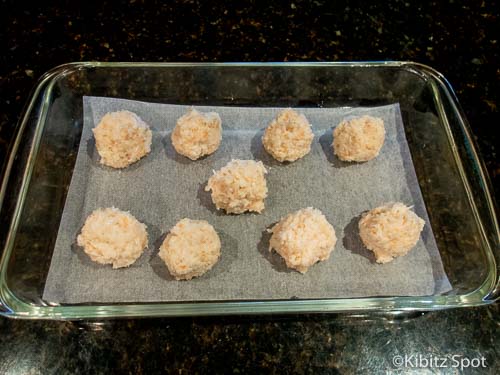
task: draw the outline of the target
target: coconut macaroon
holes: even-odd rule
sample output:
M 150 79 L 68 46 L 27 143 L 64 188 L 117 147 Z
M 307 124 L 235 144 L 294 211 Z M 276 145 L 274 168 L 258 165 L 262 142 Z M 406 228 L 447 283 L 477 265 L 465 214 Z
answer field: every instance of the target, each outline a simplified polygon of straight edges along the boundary
M 271 229 L 269 230 L 272 234 L 270 241 L 269 250 L 274 249 L 285 260 L 287 267 L 297 270 L 301 273 L 305 273 L 311 266 L 318 262 L 328 259 L 335 245 L 337 240 L 334 228 L 319 210 L 309 207 L 290 214 L 285 217 Z
M 124 110 L 116 112 L 107 113 L 93 130 L 97 150 L 101 158 L 100 162 L 105 165 L 115 168 L 124 168 L 137 161 L 146 155 L 151 151 L 152 133 L 148 125 L 138 116 L 132 112 Z
M 170 273 L 178 280 L 188 280 L 202 275 L 211 269 L 217 262 L 220 256 L 221 243 L 218 235 L 215 230 L 207 221 L 201 220 L 193 220 L 185 218 L 181 220 L 174 226 L 166 237 L 160 248 L 159 256 L 165 263 Z
M 77 238 L 77 244 L 82 247 L 85 253 L 94 261 L 101 264 L 112 264 L 113 268 L 128 267 L 137 260 L 148 245 L 148 238 L 145 224 L 141 223 L 133 216 L 129 212 L 125 212 L 115 208 L 96 209 L 86 220 L 81 232 Z
M 310 124 L 304 115 L 297 112 L 290 108 L 281 111 L 273 121 L 269 125 L 266 129 L 262 138 L 262 142 L 265 150 L 277 160 L 281 162 L 287 161 L 292 162 L 303 157 L 309 153 L 311 148 L 311 144 L 314 137 Z
M 214 153 L 218 148 L 222 139 L 222 133 L 221 120 L 218 114 L 214 112 L 202 113 L 194 109 L 190 109 L 187 113 L 178 119 L 175 127 L 171 135 L 172 144 L 178 153 L 187 157 L 192 160 L 196 160 L 204 156 Z
M 368 116 L 364 116 L 342 121 L 333 131 L 333 146 L 334 152 L 341 160 L 346 161 L 363 162 L 368 161 L 376 157 L 379 153 L 383 145 L 385 138 L 385 130 L 383 120 L 379 118 Z
M 388 204 L 378 207 L 369 211 L 363 215 L 359 222 L 359 234 L 365 246 L 373 252 L 378 263 L 386 263 L 392 261 L 394 257 L 404 256 L 415 246 L 418 241 L 425 222 L 406 206 L 401 203 L 388 203 Z
M 267 196 L 267 188 L 265 176 L 267 172 L 262 162 L 258 162 L 251 160 L 233 160 L 224 167 L 219 170 L 214 172 L 214 174 L 208 181 L 205 191 L 211 191 L 212 200 L 218 210 L 223 209 L 228 213 L 239 214 L 248 211 L 256 212 L 260 213 L 265 207 L 264 200 Z

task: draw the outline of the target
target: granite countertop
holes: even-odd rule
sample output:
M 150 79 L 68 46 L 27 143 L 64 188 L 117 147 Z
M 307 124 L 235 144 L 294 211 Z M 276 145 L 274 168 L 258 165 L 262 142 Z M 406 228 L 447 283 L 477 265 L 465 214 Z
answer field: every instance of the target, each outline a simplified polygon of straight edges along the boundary
M 445 75 L 454 87 L 471 126 L 494 187 L 496 198 L 500 201 L 499 131 L 498 94 L 500 90 L 498 23 L 499 13 L 495 3 L 453 0 L 426 5 L 416 2 L 390 0 L 361 7 L 333 5 L 326 1 L 297 1 L 255 9 L 239 4 L 236 8 L 199 1 L 179 1 L 155 4 L 132 0 L 128 2 L 104 2 L 95 7 L 85 7 L 69 2 L 55 6 L 45 4 L 35 8 L 23 8 L 20 2 L 0 1 L 0 62 L 0 166 L 2 170 L 23 107 L 36 80 L 51 67 L 71 61 L 329 61 L 356 60 L 411 60 L 430 65 Z M 108 372 L 151 373 L 167 370 L 180 373 L 202 372 L 389 373 L 398 370 L 392 360 L 398 355 L 448 358 L 446 372 L 455 373 L 452 358 L 485 358 L 486 368 L 467 370 L 495 374 L 500 370 L 500 317 L 499 304 L 486 307 L 461 309 L 420 314 L 390 322 L 378 316 L 312 315 L 122 320 L 95 322 L 55 322 L 17 321 L 0 317 L 0 374 L 104 373 Z

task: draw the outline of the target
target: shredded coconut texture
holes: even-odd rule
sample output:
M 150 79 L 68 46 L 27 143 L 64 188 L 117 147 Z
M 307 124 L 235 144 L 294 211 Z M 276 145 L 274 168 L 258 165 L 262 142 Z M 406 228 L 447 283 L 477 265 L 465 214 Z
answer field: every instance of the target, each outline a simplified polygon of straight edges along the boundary
M 267 196 L 267 188 L 265 176 L 267 172 L 262 162 L 258 162 L 251 160 L 231 160 L 226 166 L 215 172 L 213 176 L 209 179 L 205 191 L 211 191 L 212 200 L 217 209 L 223 209 L 228 213 L 240 214 L 247 211 L 251 211 L 260 213 L 265 207 L 264 200 Z
M 320 210 L 309 207 L 295 212 L 288 215 L 284 218 L 271 229 L 272 235 L 270 241 L 269 251 L 273 249 L 282 256 L 286 263 L 287 267 L 297 270 L 301 273 L 305 273 L 311 266 L 318 262 L 328 259 L 337 241 L 334 228 L 327 220 Z
M 146 225 L 140 222 L 128 212 L 125 212 L 115 208 L 96 209 L 86 220 L 81 232 L 77 238 L 77 244 L 82 247 L 85 253 L 94 261 L 101 264 L 112 264 L 113 268 L 128 267 L 137 260 L 148 245 L 148 238 L 146 229 Z
M 333 146 L 334 152 L 341 160 L 346 161 L 363 162 L 368 161 L 376 157 L 379 153 L 383 145 L 385 138 L 385 131 L 384 124 L 382 119 L 369 116 L 364 116 L 342 121 L 333 131 Z
M 204 156 L 211 154 L 217 150 L 222 140 L 222 133 L 221 120 L 218 114 L 214 112 L 205 113 L 201 113 L 194 109 L 190 109 L 186 114 L 179 118 L 171 136 L 172 143 L 176 151 L 192 160 L 196 160 Z
M 119 111 L 115 112 L 107 113 L 93 130 L 97 150 L 101 158 L 100 162 L 105 165 L 115 168 L 124 168 L 137 161 L 146 155 L 151 151 L 152 133 L 148 125 L 138 116 L 134 113 L 129 111 Z
M 281 162 L 287 161 L 292 162 L 307 155 L 310 151 L 312 141 L 314 137 L 311 126 L 305 116 L 291 109 L 284 109 L 269 125 L 265 131 L 262 139 L 263 145 L 267 152 L 273 156 L 277 160 Z
M 161 246 L 159 255 L 164 262 L 172 275 L 178 280 L 188 280 L 202 275 L 211 269 L 217 262 L 220 256 L 221 243 L 218 235 L 215 230 L 207 221 L 201 220 L 193 220 L 185 218 L 180 221 L 173 227 Z
M 390 203 L 371 210 L 363 215 L 359 222 L 359 234 L 365 246 L 373 252 L 378 263 L 386 263 L 392 261 L 394 257 L 404 256 L 415 246 L 418 241 L 425 222 L 406 206 L 401 203 Z

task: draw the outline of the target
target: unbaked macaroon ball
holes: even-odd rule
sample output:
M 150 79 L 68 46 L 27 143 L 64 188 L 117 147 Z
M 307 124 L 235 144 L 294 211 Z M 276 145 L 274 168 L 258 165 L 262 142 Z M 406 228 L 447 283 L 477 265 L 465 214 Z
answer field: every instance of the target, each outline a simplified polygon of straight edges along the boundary
M 305 273 L 311 266 L 318 262 L 328 259 L 335 245 L 337 240 L 334 228 L 327 220 L 320 210 L 309 207 L 290 214 L 285 217 L 271 229 L 272 235 L 270 239 L 269 251 L 273 249 L 285 260 L 287 267 L 297 270 L 301 273 Z
M 181 220 L 174 226 L 166 237 L 160 248 L 159 256 L 165 263 L 170 273 L 178 280 L 188 280 L 202 275 L 211 269 L 217 262 L 220 256 L 221 243 L 218 235 L 215 230 L 207 221 L 201 220 L 193 220 L 186 218 Z
M 401 203 L 390 203 L 373 209 L 362 215 L 362 217 L 359 222 L 359 234 L 365 246 L 373 252 L 378 263 L 386 263 L 392 261 L 393 258 L 405 255 L 415 246 L 418 241 L 425 222 L 405 205 Z
M 178 153 L 187 157 L 192 160 L 196 160 L 204 156 L 211 154 L 217 150 L 222 140 L 222 133 L 221 120 L 218 114 L 214 112 L 202 113 L 194 109 L 190 109 L 187 113 L 178 119 L 175 127 L 171 135 L 172 144 Z
M 124 168 L 137 161 L 143 157 L 151 151 L 152 133 L 148 125 L 138 116 L 132 112 L 124 110 L 116 112 L 107 113 L 93 130 L 97 150 L 101 158 L 100 162 L 105 165 L 115 168 Z
M 211 191 L 212 200 L 218 210 L 223 209 L 228 213 L 240 214 L 247 211 L 251 211 L 260 213 L 265 207 L 264 200 L 267 196 L 267 188 L 265 176 L 267 172 L 262 162 L 258 162 L 251 160 L 231 160 L 226 166 L 215 172 L 213 176 L 209 178 L 205 191 Z
M 383 120 L 379 118 L 368 116 L 364 116 L 342 121 L 333 131 L 333 146 L 334 152 L 341 160 L 346 161 L 363 162 L 368 161 L 376 157 L 379 153 L 383 145 L 385 138 L 385 130 Z
M 81 232 L 77 238 L 77 244 L 82 247 L 85 253 L 94 261 L 101 264 L 112 264 L 113 268 L 128 267 L 137 260 L 148 245 L 148 238 L 146 229 L 146 225 L 140 222 L 128 212 L 122 211 L 116 208 L 101 208 L 94 211 L 86 220 Z
M 281 111 L 265 130 L 262 140 L 265 150 L 277 160 L 281 162 L 287 161 L 292 162 L 306 155 L 310 152 L 312 141 L 314 137 L 310 124 L 304 115 L 297 112 L 290 108 Z

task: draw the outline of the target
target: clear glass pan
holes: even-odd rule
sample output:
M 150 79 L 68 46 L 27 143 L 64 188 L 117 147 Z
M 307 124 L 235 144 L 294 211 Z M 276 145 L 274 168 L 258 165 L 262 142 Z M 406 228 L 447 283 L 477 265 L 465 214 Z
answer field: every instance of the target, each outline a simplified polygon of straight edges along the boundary
M 10 317 L 38 319 L 67 319 L 202 315 L 310 312 L 378 312 L 419 311 L 488 304 L 499 298 L 500 234 L 486 176 L 473 144 L 466 121 L 451 87 L 443 76 L 431 68 L 410 62 L 300 63 L 189 63 L 106 63 L 90 62 L 66 64 L 51 70 L 41 78 L 23 115 L 0 190 L 0 245 L 3 249 L 0 265 L 0 314 Z M 388 297 L 311 300 L 240 301 L 171 303 L 51 305 L 41 298 L 78 148 L 83 121 L 82 100 L 83 95 L 120 97 L 129 99 L 176 104 L 271 106 L 364 106 L 400 103 L 407 137 L 419 182 L 445 268 L 453 289 L 444 295 L 417 297 Z

